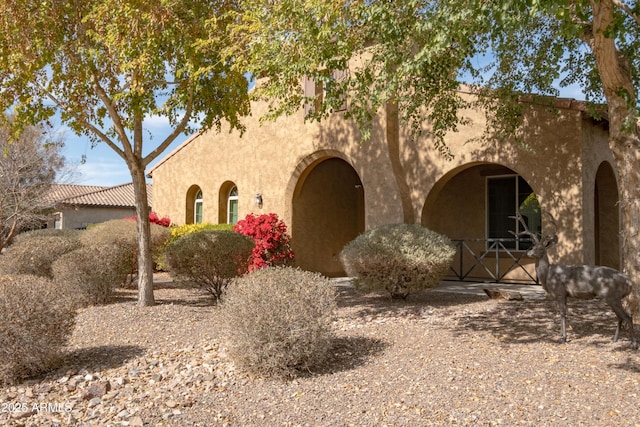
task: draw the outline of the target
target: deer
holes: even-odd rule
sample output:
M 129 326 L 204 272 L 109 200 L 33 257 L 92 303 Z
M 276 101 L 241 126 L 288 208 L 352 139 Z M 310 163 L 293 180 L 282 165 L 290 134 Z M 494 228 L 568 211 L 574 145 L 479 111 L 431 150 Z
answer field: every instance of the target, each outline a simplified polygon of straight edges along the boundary
M 632 281 L 628 276 L 610 267 L 591 265 L 567 265 L 550 263 L 547 251 L 558 243 L 557 224 L 551 213 L 546 212 L 554 229 L 553 233 L 542 236 L 539 239 L 537 234 L 530 231 L 519 211 L 516 216 L 511 218 L 517 219 L 522 225 L 524 230 L 518 233 L 512 232 L 516 237 L 527 235 L 532 239 L 533 245 L 525 254 L 529 257 L 535 258 L 535 271 L 539 281 L 545 291 L 555 299 L 560 313 L 561 321 L 561 338 L 560 343 L 566 343 L 567 335 L 567 297 L 573 297 L 583 299 L 601 298 L 609 305 L 616 315 L 618 321 L 616 330 L 612 342 L 617 342 L 622 324 L 626 322 L 629 328 L 632 349 L 638 349 L 631 315 L 623 308 L 622 300 L 630 294 L 632 289 Z

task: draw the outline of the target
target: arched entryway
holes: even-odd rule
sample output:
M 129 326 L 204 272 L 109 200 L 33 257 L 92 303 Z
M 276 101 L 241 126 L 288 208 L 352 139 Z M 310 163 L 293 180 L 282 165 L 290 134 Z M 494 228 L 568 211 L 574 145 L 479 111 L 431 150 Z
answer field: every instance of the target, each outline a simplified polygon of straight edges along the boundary
M 299 175 L 292 198 L 292 222 L 291 227 L 292 245 L 296 258 L 296 264 L 306 270 L 319 272 L 331 277 L 343 275 L 344 271 L 338 257 L 342 248 L 364 230 L 364 190 L 358 174 L 350 164 L 341 158 L 333 157 L 328 158 L 324 157 L 311 162 Z
M 515 219 L 516 212 L 520 212 L 530 232 L 541 233 L 541 212 L 535 192 L 528 182 L 514 170 L 498 164 L 488 163 L 472 163 L 460 167 L 451 171 L 440 179 L 430 192 L 423 207 L 421 222 L 424 226 L 450 237 L 458 247 L 451 278 L 462 280 L 519 281 L 531 282 L 535 280 L 532 267 L 524 264 L 531 264 L 530 260 L 519 261 L 531 244 L 530 238 L 523 237 L 517 238 L 513 235 L 525 230 L 519 221 Z
M 596 175 L 596 179 L 594 197 L 594 208 L 595 222 L 594 220 L 595 262 L 598 265 L 603 265 L 618 269 L 620 268 L 619 216 L 618 201 L 618 189 L 615 175 L 612 166 L 607 162 L 603 162 L 599 167 Z

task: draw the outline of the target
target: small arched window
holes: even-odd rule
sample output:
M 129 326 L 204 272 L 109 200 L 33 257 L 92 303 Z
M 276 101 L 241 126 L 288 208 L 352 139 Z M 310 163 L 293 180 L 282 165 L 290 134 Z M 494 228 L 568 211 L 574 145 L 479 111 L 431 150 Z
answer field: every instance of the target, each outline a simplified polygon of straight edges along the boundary
M 227 223 L 232 224 L 236 224 L 238 221 L 238 190 L 236 186 L 233 186 L 230 190 L 227 199 Z
M 201 190 L 198 190 L 198 191 L 195 196 L 194 201 L 194 216 L 193 223 L 198 224 L 202 223 L 203 215 L 203 195 Z

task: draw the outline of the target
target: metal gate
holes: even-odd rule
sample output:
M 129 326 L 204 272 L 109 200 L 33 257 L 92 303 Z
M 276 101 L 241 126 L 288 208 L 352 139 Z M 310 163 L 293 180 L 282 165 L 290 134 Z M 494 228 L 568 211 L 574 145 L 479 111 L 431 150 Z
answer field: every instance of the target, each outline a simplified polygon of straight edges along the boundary
M 489 276 L 494 282 L 501 282 L 509 272 L 520 269 L 530 278 L 532 283 L 538 283 L 537 279 L 531 275 L 520 261 L 525 255 L 526 251 L 515 251 L 506 247 L 506 243 L 516 243 L 516 238 L 498 238 L 494 239 L 452 239 L 457 248 L 457 260 L 455 260 L 450 269 L 459 281 L 464 281 L 477 266 L 481 267 Z M 481 253 L 473 250 L 468 244 L 472 242 L 484 242 L 485 250 Z M 509 266 L 501 272 L 500 263 L 501 259 L 503 260 L 506 258 L 512 261 Z M 464 263 L 465 257 L 465 253 L 470 254 L 474 260 L 470 266 Z M 491 266 L 491 260 L 486 258 L 489 255 L 495 255 L 495 261 Z

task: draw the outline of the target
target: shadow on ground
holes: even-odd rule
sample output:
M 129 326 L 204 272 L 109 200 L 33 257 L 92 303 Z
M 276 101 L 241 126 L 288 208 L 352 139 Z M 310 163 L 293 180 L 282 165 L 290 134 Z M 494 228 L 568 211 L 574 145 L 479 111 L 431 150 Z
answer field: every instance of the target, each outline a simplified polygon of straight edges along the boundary
M 425 311 L 444 320 L 443 327 L 450 327 L 456 334 L 467 334 L 471 331 L 487 332 L 495 336 L 502 342 L 508 344 L 520 344 L 541 342 L 558 343 L 560 336 L 560 317 L 555 301 L 546 299 L 526 299 L 522 301 L 490 300 L 486 296 L 455 293 L 434 292 L 427 290 L 415 295 L 411 295 L 405 300 L 393 300 L 385 293 L 377 293 L 363 294 L 350 287 L 340 287 L 339 291 L 338 304 L 340 308 L 351 310 L 353 316 L 424 316 Z M 568 303 L 568 341 L 579 340 L 588 345 L 598 347 L 610 346 L 617 323 L 617 317 L 603 300 L 586 300 L 570 299 Z M 623 327 L 619 341 L 622 345 L 615 347 L 616 351 L 627 351 L 630 344 L 628 329 Z M 632 372 L 639 367 L 626 367 Z
M 76 370 L 85 369 L 92 371 L 114 368 L 123 365 L 129 360 L 142 355 L 147 350 L 141 346 L 131 345 L 107 345 L 102 346 L 83 348 L 67 353 L 64 359 L 64 367 Z
M 204 290 L 189 282 L 181 281 L 166 281 L 164 282 L 154 282 L 154 298 L 157 305 L 183 305 L 195 307 L 206 307 L 215 306 L 216 302 L 212 295 Z M 138 298 L 138 291 L 134 288 L 117 288 L 111 303 L 115 304 L 136 302 Z M 184 291 L 179 293 L 179 298 L 175 298 L 175 290 Z
M 348 307 L 360 310 L 363 313 L 372 315 L 383 314 L 405 313 L 413 311 L 420 312 L 426 307 L 441 309 L 454 308 L 464 305 L 483 302 L 487 302 L 487 297 L 477 295 L 434 292 L 428 290 L 415 294 L 410 295 L 405 299 L 391 299 L 387 292 L 380 292 L 362 293 L 350 287 L 340 287 L 338 290 L 338 307 Z
M 312 368 L 310 372 L 301 373 L 299 377 L 304 377 L 318 375 L 326 375 L 354 369 L 360 366 L 363 366 L 370 362 L 372 358 L 381 353 L 388 348 L 389 344 L 383 340 L 366 337 L 354 336 L 349 337 L 333 337 L 329 345 L 329 350 L 327 358 L 320 364 Z
M 489 332 L 499 338 L 503 343 L 517 344 L 539 342 L 544 341 L 558 343 L 560 336 L 560 318 L 555 301 L 549 300 L 526 300 L 524 301 L 506 301 L 497 303 L 493 309 L 458 318 L 456 327 L 462 331 L 472 330 Z M 568 341 L 579 340 L 585 340 L 588 345 L 599 347 L 610 346 L 618 320 L 615 315 L 605 302 L 600 300 L 570 300 L 568 306 Z M 628 340 L 628 330 L 622 330 L 620 336 L 620 342 L 627 344 Z

